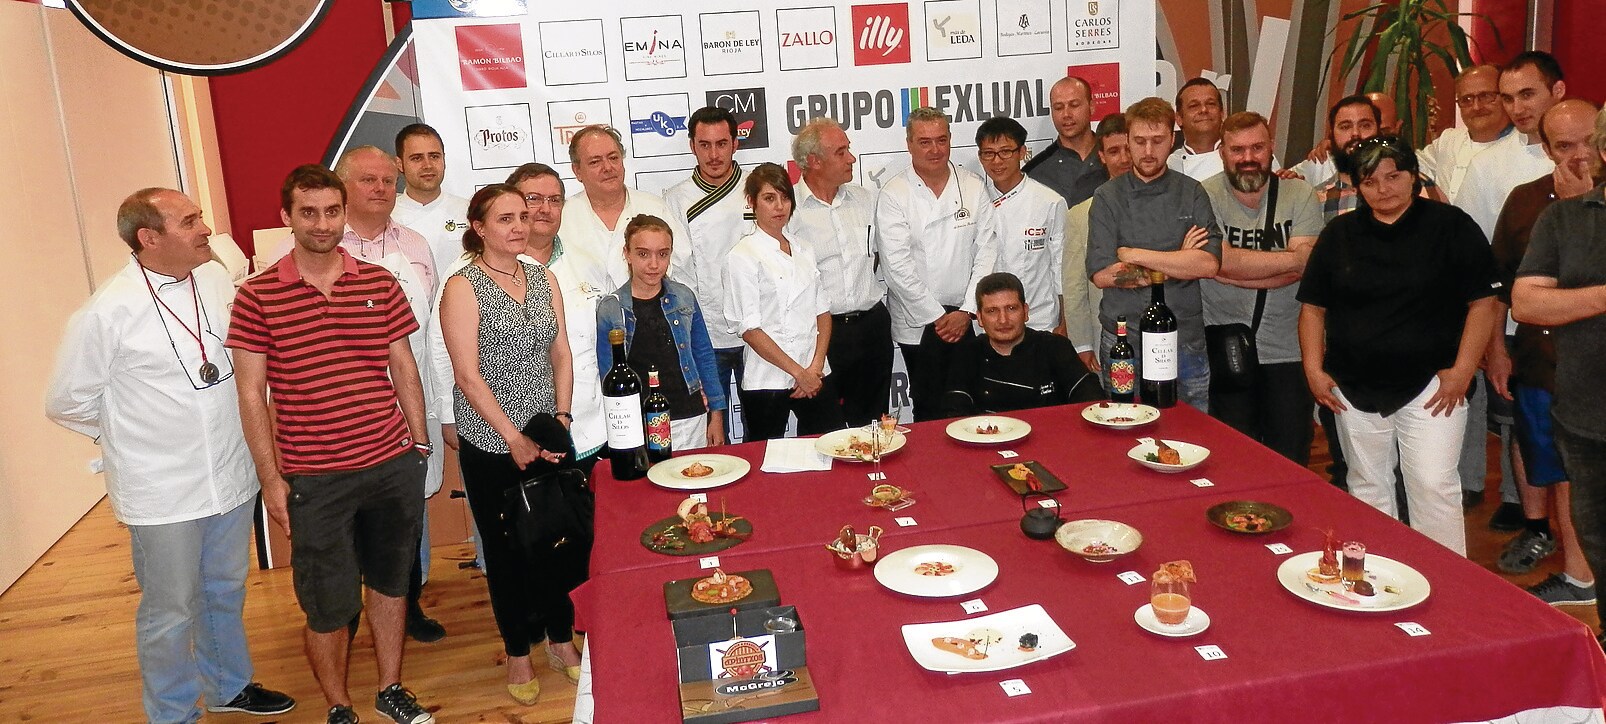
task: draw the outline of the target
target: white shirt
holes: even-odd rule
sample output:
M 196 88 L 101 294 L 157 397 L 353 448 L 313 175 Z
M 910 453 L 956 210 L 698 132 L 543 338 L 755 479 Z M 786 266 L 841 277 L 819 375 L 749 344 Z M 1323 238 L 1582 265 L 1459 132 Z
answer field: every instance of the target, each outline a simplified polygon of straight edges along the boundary
M 882 301 L 886 294 L 886 285 L 875 275 L 875 241 L 872 227 L 875 211 L 875 193 L 861 186 L 849 183 L 841 185 L 829 204 L 820 199 L 805 180 L 794 185 L 797 202 L 793 215 L 784 230 L 787 238 L 806 242 L 815 254 L 831 313 L 842 314 L 865 311 Z
M 616 289 L 629 281 L 629 271 L 624 256 L 624 233 L 630 220 L 636 215 L 645 214 L 656 216 L 668 223 L 675 239 L 668 276 L 696 290 L 696 280 L 691 270 L 693 251 L 691 245 L 678 242 L 691 238 L 684 223 L 684 215 L 676 216 L 660 196 L 627 188 L 626 202 L 613 230 L 608 229 L 593 209 L 585 190 L 568 198 L 562 213 L 560 235 L 566 245 L 566 254 L 581 251 L 600 261 L 607 275 L 605 288 Z
M 1220 140 L 1212 148 L 1201 152 L 1195 152 L 1184 144 L 1175 149 L 1166 161 L 1170 169 L 1180 172 L 1196 180 L 1201 181 L 1222 172 L 1225 166 L 1219 152 Z
M 100 288 L 70 320 L 45 401 L 46 417 L 66 428 L 95 439 L 101 445 L 108 493 L 116 517 L 127 525 L 161 525 L 223 514 L 254 499 L 259 487 L 241 424 L 232 360 L 224 345 L 235 291 L 228 272 L 214 261 L 193 269 L 194 292 L 190 283 L 149 271 L 149 280 L 172 313 L 158 307 L 136 261 L 131 261 Z M 207 361 L 220 368 L 220 381 L 209 386 L 200 380 L 201 346 L 195 341 L 197 301 Z
M 725 309 L 732 322 L 731 332 L 739 336 L 751 330 L 762 329 L 795 363 L 807 367 L 814 358 L 818 332 L 818 315 L 829 312 L 829 302 L 824 292 L 815 255 L 808 244 L 791 238 L 791 254 L 782 253 L 779 241 L 761 230 L 756 229 L 737 243 L 729 256 L 722 284 L 726 296 Z M 779 390 L 792 388 L 795 383 L 791 375 L 761 358 L 749 345 L 743 352 L 744 373 L 741 390 Z M 823 371 L 829 375 L 830 367 L 827 362 Z
M 995 209 L 993 220 L 999 250 L 993 271 L 1013 273 L 1023 284 L 1029 309 L 1028 328 L 1049 332 L 1059 325 L 1061 316 L 1060 298 L 1064 284 L 1061 277 L 1067 207 L 1063 197 L 1045 185 L 1023 175 L 1022 181 L 1008 193 L 1000 193 L 989 179 L 987 189 Z
M 398 195 L 392 215 L 394 221 L 416 232 L 427 240 L 436 269 L 446 269 L 457 259 L 465 254 L 462 242 L 464 232 L 469 228 L 468 215 L 468 200 L 442 191 L 436 199 L 428 204 L 421 204 L 404 193 Z
M 935 321 L 951 306 L 974 314 L 976 305 L 973 292 L 978 280 L 992 271 L 998 249 L 992 219 L 994 211 L 981 177 L 955 166 L 939 197 L 934 195 L 911 166 L 884 184 L 877 201 L 875 221 L 887 288 L 893 340 L 900 344 L 919 344 L 924 326 Z
M 1554 164 L 1543 151 L 1542 143 L 1526 144 L 1520 132 L 1514 132 L 1474 157 L 1468 167 L 1455 203 L 1475 220 L 1483 231 L 1487 240 L 1492 240 L 1492 234 L 1500 212 L 1510 191 L 1517 186 L 1553 172 Z
M 1464 127 L 1450 127 L 1417 154 L 1422 172 L 1434 181 L 1450 203 L 1455 204 L 1474 158 L 1492 148 L 1523 145 L 1522 134 L 1516 132 L 1514 127 L 1508 127 L 1502 135 L 1491 141 L 1477 142 L 1471 139 Z
M 1303 179 L 1314 188 L 1323 184 L 1332 179 L 1337 173 L 1332 154 L 1330 152 L 1326 160 L 1318 162 L 1307 159 L 1297 164 L 1293 169 Z
M 692 277 L 696 283 L 689 283 L 703 312 L 712 347 L 716 349 L 728 349 L 742 346 L 742 340 L 728 332 L 729 322 L 723 311 L 724 295 L 720 283 L 727 256 L 738 240 L 755 229 L 741 184 L 690 222 L 686 221 L 688 209 L 707 196 L 694 179 L 688 178 L 665 191 L 664 200 L 672 215 L 688 228 L 688 236 L 675 238 L 675 247 L 688 246 L 691 254 Z M 682 274 L 676 281 L 681 281 L 686 275 Z

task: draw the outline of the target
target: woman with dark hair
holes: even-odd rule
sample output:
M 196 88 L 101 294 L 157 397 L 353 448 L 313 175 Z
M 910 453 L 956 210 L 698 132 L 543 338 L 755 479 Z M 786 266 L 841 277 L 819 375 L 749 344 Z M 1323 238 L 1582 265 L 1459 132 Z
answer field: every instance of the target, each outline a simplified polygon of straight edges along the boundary
M 789 412 L 797 414 L 799 435 L 818 434 L 843 427 L 843 415 L 826 359 L 831 330 L 830 304 L 819 276 L 815 255 L 809 246 L 789 239 L 782 232 L 795 207 L 794 189 L 783 167 L 765 162 L 749 173 L 744 192 L 754 213 L 756 229 L 738 241 L 728 256 L 723 277 L 726 315 L 745 344 L 743 355 L 744 372 L 739 392 L 747 424 L 746 440 L 766 440 L 784 436 Z
M 1403 473 L 1412 527 L 1464 556 L 1465 538 L 1457 463 L 1466 424 L 1466 397 L 1495 322 L 1495 269 L 1488 243 L 1477 224 L 1462 210 L 1418 195 L 1422 187 L 1416 155 L 1407 142 L 1395 136 L 1377 136 L 1360 142 L 1350 153 L 1350 175 L 1360 194 L 1359 208 L 1328 223 L 1312 252 L 1297 296 L 1302 305 L 1298 332 L 1307 381 L 1317 402 L 1334 411 L 1352 495 L 1397 518 L 1393 472 L 1397 462 Z
M 572 384 L 571 357 L 565 334 L 561 294 L 550 270 L 517 259 L 527 246 L 529 214 L 524 197 L 514 186 L 496 184 L 483 188 L 470 199 L 464 248 L 474 259 L 448 279 L 441 304 L 442 330 L 454 373 L 454 401 L 462 476 L 470 507 L 481 536 L 492 609 L 507 652 L 507 689 L 519 703 L 534 704 L 541 688 L 529 658 L 531 645 L 545 641 L 549 666 L 577 680 L 580 656 L 572 642 L 574 613 L 567 586 L 552 585 L 543 575 L 543 562 L 529 558 L 517 545 L 504 510 L 507 490 L 542 473 L 573 463 L 574 453 L 567 426 Z

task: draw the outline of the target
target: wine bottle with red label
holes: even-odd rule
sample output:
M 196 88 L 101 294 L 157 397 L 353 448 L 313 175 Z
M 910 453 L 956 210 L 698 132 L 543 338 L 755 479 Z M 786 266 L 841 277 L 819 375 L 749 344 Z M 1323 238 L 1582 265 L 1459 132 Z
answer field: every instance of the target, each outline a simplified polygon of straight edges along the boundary
M 1111 401 L 1119 403 L 1132 403 L 1136 401 L 1137 373 L 1134 350 L 1128 339 L 1127 318 L 1123 315 L 1117 318 L 1117 342 L 1109 349 L 1107 375 Z
M 672 455 L 671 415 L 669 402 L 660 389 L 659 372 L 654 366 L 648 370 L 649 384 L 649 393 L 643 406 L 645 419 L 647 452 L 649 463 L 655 463 L 669 459 Z

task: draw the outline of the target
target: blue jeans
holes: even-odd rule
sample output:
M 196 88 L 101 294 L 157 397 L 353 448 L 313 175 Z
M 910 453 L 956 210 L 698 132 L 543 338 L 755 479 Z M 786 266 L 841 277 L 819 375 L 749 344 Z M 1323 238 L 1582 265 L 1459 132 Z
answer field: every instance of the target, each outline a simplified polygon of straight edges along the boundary
M 1203 412 L 1209 413 L 1210 366 L 1205 346 L 1201 343 L 1197 348 L 1184 345 L 1179 346 L 1178 383 L 1178 395 L 1180 400 Z M 1109 370 L 1108 354 L 1116 339 L 1115 334 L 1107 330 L 1102 330 L 1099 352 L 1101 369 Z M 1140 380 L 1142 365 L 1141 354 L 1134 361 Z M 1137 338 L 1128 338 L 1135 349 L 1139 346 Z M 1104 387 L 1108 391 L 1108 380 L 1102 380 Z
M 129 526 L 134 570 L 142 592 L 136 618 L 136 635 L 145 713 L 150 723 L 197 722 L 202 715 L 196 700 L 204 695 L 207 706 L 218 706 L 231 701 L 251 681 L 253 672 L 242 619 L 254 503 L 245 503 L 224 514 L 184 522 L 146 526 Z

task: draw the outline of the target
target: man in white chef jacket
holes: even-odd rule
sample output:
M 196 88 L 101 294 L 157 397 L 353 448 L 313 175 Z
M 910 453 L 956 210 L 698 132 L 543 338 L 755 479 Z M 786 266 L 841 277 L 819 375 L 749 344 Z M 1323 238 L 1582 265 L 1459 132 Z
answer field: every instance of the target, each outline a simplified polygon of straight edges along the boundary
M 951 134 L 946 116 L 936 108 L 924 107 L 910 111 L 905 137 L 912 166 L 883 185 L 876 205 L 875 222 L 887 285 L 893 338 L 903 352 L 913 399 L 913 416 L 916 421 L 937 419 L 946 366 L 960 343 L 974 336 L 972 325 L 976 311 L 973 291 L 978 280 L 993 270 L 997 252 L 992 206 L 982 178 L 953 164 L 950 159 Z
M 427 124 L 415 123 L 403 127 L 396 135 L 395 150 L 405 185 L 403 192 L 397 196 L 392 216 L 396 222 L 417 232 L 428 242 L 436 271 L 443 271 L 463 255 L 462 236 L 468 227 L 467 212 L 468 200 L 444 191 L 442 187 L 446 171 L 443 141 L 437 131 Z
M 616 289 L 630 279 L 624 256 L 624 230 L 630 219 L 642 213 L 657 216 L 670 224 L 676 238 L 690 238 L 682 216 L 676 217 L 662 198 L 654 194 L 627 187 L 623 145 L 617 131 L 607 126 L 593 125 L 577 131 L 570 141 L 571 168 L 584 189 L 566 201 L 562 212 L 561 232 L 565 245 L 565 253 L 584 252 L 603 264 L 608 289 Z M 669 276 L 697 291 L 697 280 L 692 271 L 692 245 L 684 244 L 673 249 Z
M 981 123 L 976 132 L 979 160 L 987 179 L 987 191 L 993 207 L 999 254 L 993 271 L 1012 273 L 1024 287 L 1024 302 L 1037 313 L 1025 322 L 1029 328 L 1066 336 L 1063 309 L 1061 272 L 1067 209 L 1065 199 L 1051 188 L 1025 175 L 1020 168 L 1027 137 L 1026 129 L 1012 118 L 996 117 Z
M 291 711 L 294 699 L 256 684 L 242 618 L 254 506 L 259 487 L 242 429 L 231 358 L 224 346 L 235 291 L 228 272 L 210 259 L 209 230 L 196 203 L 177 191 L 148 187 L 126 198 L 116 215 L 119 234 L 135 253 L 129 263 L 101 287 L 70 321 L 46 398 L 46 415 L 53 421 L 100 444 L 105 480 L 114 515 L 129 527 L 135 575 L 142 591 L 135 627 L 145 715 L 150 722 L 187 722 L 200 720 L 200 698 L 208 711 L 274 715 Z

